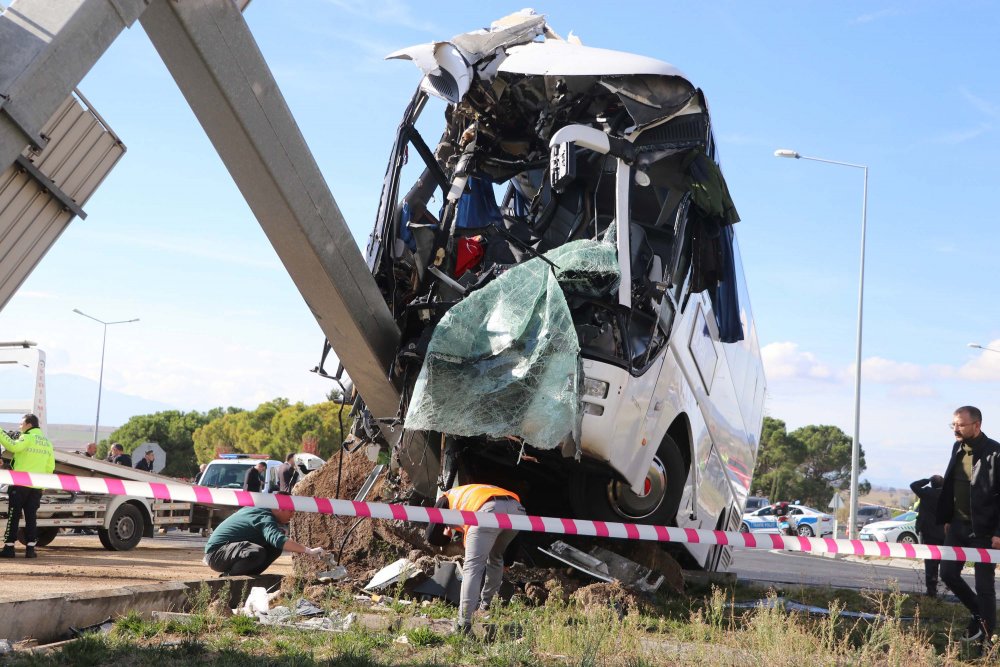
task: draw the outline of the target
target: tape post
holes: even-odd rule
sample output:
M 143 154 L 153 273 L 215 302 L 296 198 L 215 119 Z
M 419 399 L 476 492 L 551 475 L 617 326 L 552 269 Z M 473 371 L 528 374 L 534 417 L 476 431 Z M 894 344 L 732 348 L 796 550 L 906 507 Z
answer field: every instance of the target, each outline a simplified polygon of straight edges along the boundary
M 735 548 L 774 550 L 820 554 L 827 553 L 886 558 L 927 559 L 981 563 L 1000 563 L 1000 550 L 841 539 L 732 532 L 642 524 L 607 522 L 592 520 L 462 511 L 308 496 L 288 496 L 197 486 L 181 483 L 148 482 L 55 474 L 30 473 L 0 469 L 0 484 L 37 487 L 100 495 L 119 495 L 189 503 L 274 509 L 292 509 L 298 512 L 453 525 L 470 525 L 470 517 L 482 527 L 503 528 L 499 521 L 518 531 L 637 540 L 710 545 L 727 545 Z

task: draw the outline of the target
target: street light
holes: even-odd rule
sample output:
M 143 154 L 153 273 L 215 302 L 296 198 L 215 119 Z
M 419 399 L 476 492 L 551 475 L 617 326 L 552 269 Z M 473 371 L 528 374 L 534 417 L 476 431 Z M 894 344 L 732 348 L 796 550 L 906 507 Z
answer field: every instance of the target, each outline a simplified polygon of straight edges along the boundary
M 862 349 L 863 303 L 864 283 L 866 226 L 868 182 L 868 166 L 807 156 L 788 149 L 779 149 L 773 154 L 777 157 L 802 159 L 862 169 L 864 174 L 861 226 L 860 260 L 856 348 L 856 364 L 854 406 L 854 428 L 852 444 L 852 457 L 850 490 L 849 539 L 856 539 L 856 529 L 858 501 L 859 434 L 860 428 L 860 404 Z
M 103 371 L 106 341 L 106 335 L 107 327 L 111 325 L 117 324 L 139 322 L 138 318 L 120 321 L 106 322 L 74 308 L 73 312 L 95 321 L 103 325 L 102 351 L 99 380 L 99 385 L 96 416 L 95 420 L 94 443 L 99 442 L 98 437 L 101 399 L 103 379 Z
M 1000 350 L 995 349 L 988 347 L 983 346 L 979 344 L 973 343 L 968 343 L 967 346 L 971 348 L 974 348 L 997 353 L 1000 353 Z

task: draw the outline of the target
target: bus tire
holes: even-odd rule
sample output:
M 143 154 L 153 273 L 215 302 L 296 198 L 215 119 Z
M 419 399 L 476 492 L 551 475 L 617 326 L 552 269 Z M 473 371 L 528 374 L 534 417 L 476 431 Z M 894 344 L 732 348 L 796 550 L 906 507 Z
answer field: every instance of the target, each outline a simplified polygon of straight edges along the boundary
M 59 529 L 56 527 L 38 527 L 36 537 L 36 547 L 43 547 L 49 545 L 56 537 Z M 26 544 L 25 532 L 23 527 L 19 527 L 17 539 L 22 545 Z
M 625 522 L 659 525 L 674 524 L 686 479 L 687 471 L 678 447 L 670 436 L 665 436 L 651 465 L 646 482 L 646 493 L 643 497 L 633 493 L 626 483 L 609 476 L 596 473 L 582 473 L 574 482 L 574 507 L 578 517 L 604 521 Z
M 143 514 L 138 508 L 129 503 L 124 503 L 117 508 L 114 513 L 107 529 L 102 528 L 97 531 L 102 544 L 107 549 L 113 551 L 127 551 L 132 549 L 138 544 L 142 537 L 145 529 Z

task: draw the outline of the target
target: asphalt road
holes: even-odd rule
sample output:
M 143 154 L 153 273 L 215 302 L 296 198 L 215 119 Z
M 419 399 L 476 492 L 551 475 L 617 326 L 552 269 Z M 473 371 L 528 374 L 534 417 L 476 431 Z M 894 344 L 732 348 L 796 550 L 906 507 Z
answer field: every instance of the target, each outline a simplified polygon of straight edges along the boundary
M 900 591 L 906 593 L 925 593 L 923 562 L 918 560 L 895 559 L 883 561 L 872 559 L 865 560 L 855 557 L 834 558 L 790 552 L 782 552 L 751 549 L 735 549 L 732 569 L 740 582 L 787 585 L 826 586 L 849 589 L 889 590 L 892 581 L 897 582 Z M 971 573 L 964 576 L 969 585 L 974 587 L 974 579 Z M 939 590 L 943 593 L 948 593 L 942 584 Z

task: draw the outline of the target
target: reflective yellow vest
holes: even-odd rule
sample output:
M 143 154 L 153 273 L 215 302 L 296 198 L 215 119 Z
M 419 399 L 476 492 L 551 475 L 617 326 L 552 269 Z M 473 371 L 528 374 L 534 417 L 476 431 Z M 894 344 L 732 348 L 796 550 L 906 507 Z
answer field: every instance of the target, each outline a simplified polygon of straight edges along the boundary
M 40 473 L 53 473 L 55 465 L 53 446 L 50 440 L 43 435 L 40 429 L 35 427 L 22 434 L 18 440 L 11 439 L 4 431 L 0 429 L 0 443 L 7 450 L 14 454 L 13 471 Z

